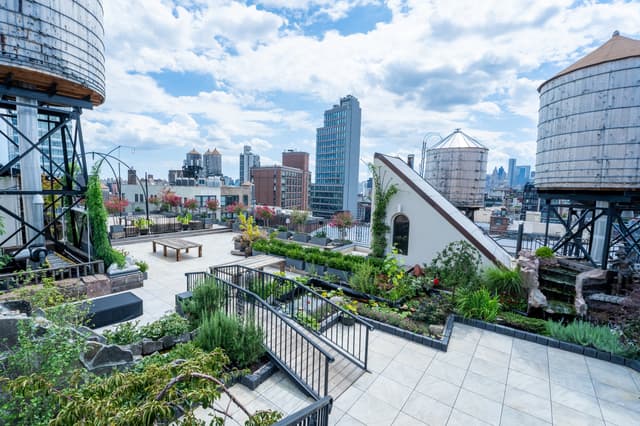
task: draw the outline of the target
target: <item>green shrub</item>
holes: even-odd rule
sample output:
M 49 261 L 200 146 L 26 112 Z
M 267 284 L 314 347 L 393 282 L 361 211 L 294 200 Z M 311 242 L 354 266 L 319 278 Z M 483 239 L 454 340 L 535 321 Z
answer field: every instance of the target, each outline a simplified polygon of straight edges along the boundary
M 142 272 L 143 273 L 148 271 L 149 267 L 148 263 L 145 261 L 136 261 L 135 263 L 139 268 L 140 272 Z
M 104 330 L 103 335 L 106 339 L 108 344 L 127 345 L 138 341 L 141 339 L 139 331 L 137 327 L 139 322 L 140 321 L 128 322 L 117 324 L 113 330 Z
M 425 335 L 430 335 L 429 329 L 427 324 L 421 323 L 407 317 L 407 313 L 394 312 L 390 310 L 380 310 L 364 304 L 359 304 L 358 309 L 358 314 L 408 331 L 418 334 Z
M 232 363 L 239 368 L 244 368 L 256 362 L 265 352 L 263 344 L 263 333 L 251 320 L 244 322 L 235 317 L 230 317 L 226 315 L 221 311 L 217 311 L 212 313 L 208 313 L 201 322 L 195 342 L 196 345 L 206 351 L 210 351 L 216 348 L 222 348 L 228 356 Z
M 535 250 L 535 255 L 540 258 L 552 258 L 554 257 L 554 253 L 552 249 L 550 247 L 546 246 L 542 246 Z
M 438 277 L 442 286 L 453 289 L 453 297 L 455 301 L 455 291 L 457 287 L 475 287 L 478 281 L 478 268 L 480 264 L 480 253 L 475 248 L 465 241 L 456 241 L 449 244 L 433 258 L 430 267 L 431 273 Z
M 350 286 L 354 289 L 363 293 L 371 295 L 378 295 L 380 290 L 375 283 L 376 276 L 380 271 L 369 262 L 365 262 L 356 266 L 354 272 L 349 281 Z
M 481 288 L 476 290 L 465 290 L 461 292 L 456 302 L 456 307 L 459 313 L 466 318 L 476 318 L 491 322 L 495 320 L 501 307 L 498 296 L 492 296 L 486 288 Z
M 170 313 L 172 314 L 165 315 L 158 320 L 141 327 L 139 333 L 141 338 L 147 338 L 157 340 L 165 336 L 171 336 L 176 337 L 188 332 L 192 329 L 188 320 L 175 313 Z
M 627 357 L 638 357 L 638 350 L 634 346 L 626 345 L 620 341 L 620 334 L 606 326 L 598 326 L 582 321 L 575 321 L 567 325 L 549 320 L 546 324 L 548 335 L 557 339 L 586 346 L 590 346 L 600 350 Z
M 451 313 L 452 309 L 451 303 L 446 295 L 439 293 L 433 294 L 433 296 L 420 300 L 419 304 L 411 315 L 411 318 L 417 321 L 421 321 L 430 324 L 443 324 L 446 320 L 447 316 Z
M 216 311 L 222 307 L 226 294 L 225 289 L 217 284 L 216 278 L 212 277 L 208 277 L 203 283 L 196 287 L 193 291 L 192 297 L 182 303 L 183 310 L 190 319 L 193 325 L 197 325 L 200 319 L 205 316 L 204 314 Z
M 525 331 L 543 335 L 548 335 L 547 328 L 547 321 L 537 318 L 526 317 L 512 312 L 502 312 L 500 315 L 505 325 Z
M 493 294 L 503 294 L 511 296 L 519 296 L 523 294 L 522 282 L 519 271 L 517 269 L 513 270 L 499 267 L 488 267 L 483 273 L 483 282 L 486 288 Z

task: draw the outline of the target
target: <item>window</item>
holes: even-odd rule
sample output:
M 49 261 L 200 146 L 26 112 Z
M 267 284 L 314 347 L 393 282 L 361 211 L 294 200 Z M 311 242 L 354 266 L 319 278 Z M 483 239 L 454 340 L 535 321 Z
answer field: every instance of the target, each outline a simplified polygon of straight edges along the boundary
M 408 253 L 409 227 L 409 219 L 404 215 L 401 214 L 396 216 L 393 220 L 393 237 L 392 242 L 393 246 L 397 248 L 400 254 L 407 255 Z

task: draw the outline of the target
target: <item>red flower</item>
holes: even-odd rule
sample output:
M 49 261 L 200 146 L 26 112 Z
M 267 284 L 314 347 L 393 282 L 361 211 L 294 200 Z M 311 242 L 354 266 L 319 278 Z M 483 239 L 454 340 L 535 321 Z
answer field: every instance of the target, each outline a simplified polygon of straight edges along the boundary
M 439 284 L 439 280 L 436 276 L 433 280 L 433 285 L 436 286 Z

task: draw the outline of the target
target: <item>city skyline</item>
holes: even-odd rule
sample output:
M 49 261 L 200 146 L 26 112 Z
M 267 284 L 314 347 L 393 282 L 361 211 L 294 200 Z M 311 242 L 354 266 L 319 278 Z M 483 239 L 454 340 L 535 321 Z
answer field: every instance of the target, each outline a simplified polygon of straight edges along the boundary
M 410 152 L 419 156 L 422 140 L 429 131 L 444 136 L 459 126 L 489 148 L 488 170 L 514 157 L 524 164 L 535 165 L 538 99 L 537 86 L 606 41 L 614 30 L 637 39 L 640 8 L 635 2 L 517 2 L 501 3 L 487 2 L 357 1 L 299 0 L 161 2 L 152 0 L 127 2 L 115 0 L 105 3 L 107 103 L 82 115 L 87 150 L 106 152 L 119 145 L 135 147 L 135 153 L 122 149 L 121 157 L 137 169 L 159 176 L 176 167 L 175 160 L 194 147 L 201 152 L 215 146 L 223 156 L 223 169 L 235 177 L 238 151 L 250 144 L 265 164 L 277 164 L 280 153 L 292 148 L 314 153 L 316 121 L 327 105 L 349 92 L 359 99 L 363 110 L 360 174 L 359 181 L 367 176 L 363 162 L 371 162 L 374 151 L 405 158 Z M 316 169 L 314 155 L 309 168 Z

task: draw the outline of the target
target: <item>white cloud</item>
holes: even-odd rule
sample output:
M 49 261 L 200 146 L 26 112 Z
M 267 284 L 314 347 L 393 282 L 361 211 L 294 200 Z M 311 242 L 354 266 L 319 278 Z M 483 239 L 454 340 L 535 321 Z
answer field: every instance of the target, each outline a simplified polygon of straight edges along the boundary
M 363 108 L 362 157 L 370 158 L 375 151 L 418 152 L 424 134 L 433 130 L 445 135 L 458 126 L 479 139 L 488 135 L 491 148 L 490 161 L 516 155 L 535 161 L 535 127 L 538 100 L 536 88 L 550 70 L 559 70 L 604 42 L 615 28 L 627 35 L 637 35 L 640 10 L 637 3 L 618 1 L 603 3 L 547 0 L 535 2 L 389 0 L 384 4 L 393 13 L 390 23 L 378 23 L 372 31 L 345 36 L 336 31 L 310 34 L 304 24 L 317 13 L 334 20 L 347 17 L 359 5 L 380 3 L 372 0 L 261 0 L 256 6 L 230 0 L 190 1 L 180 4 L 167 0 L 114 1 L 104 2 L 107 55 L 107 104 L 87 114 L 85 128 L 98 144 L 107 145 L 125 140 L 132 144 L 170 147 L 219 146 L 229 158 L 236 158 L 244 142 L 254 140 L 269 141 L 260 154 L 274 159 L 297 139 L 313 154 L 313 138 L 322 121 L 322 110 L 349 92 L 358 97 Z M 188 97 L 168 94 L 151 74 L 169 70 L 210 76 L 215 85 Z M 522 130 L 522 117 L 532 125 Z M 287 101 L 280 101 L 278 93 L 286 94 Z M 288 12 L 278 15 L 279 8 Z

